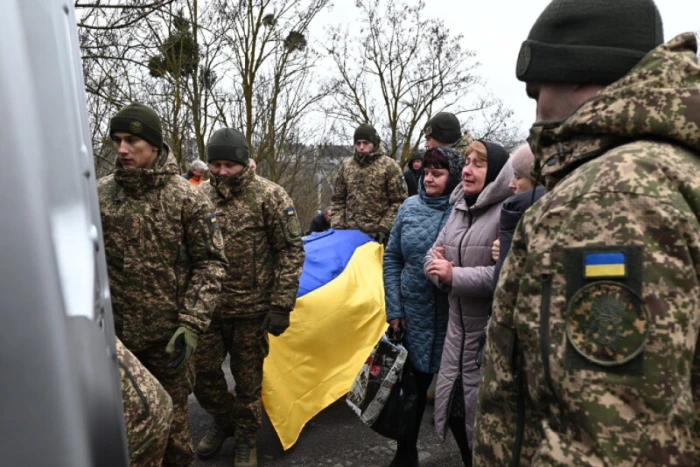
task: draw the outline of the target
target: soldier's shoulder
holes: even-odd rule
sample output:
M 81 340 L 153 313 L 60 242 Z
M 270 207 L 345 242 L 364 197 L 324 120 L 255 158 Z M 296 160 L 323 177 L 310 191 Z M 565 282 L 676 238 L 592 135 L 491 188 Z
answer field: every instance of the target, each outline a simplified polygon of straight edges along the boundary
M 96 183 L 98 190 L 101 189 L 107 188 L 111 185 L 116 185 L 116 182 L 114 180 L 114 174 L 110 174 L 97 179 Z
M 253 181 L 256 189 L 268 196 L 276 198 L 289 198 L 288 194 L 284 188 L 278 184 L 260 176 L 256 175 Z
M 388 169 L 394 170 L 403 174 L 396 160 L 386 155 L 382 155 L 379 159 L 380 164 L 387 168 Z

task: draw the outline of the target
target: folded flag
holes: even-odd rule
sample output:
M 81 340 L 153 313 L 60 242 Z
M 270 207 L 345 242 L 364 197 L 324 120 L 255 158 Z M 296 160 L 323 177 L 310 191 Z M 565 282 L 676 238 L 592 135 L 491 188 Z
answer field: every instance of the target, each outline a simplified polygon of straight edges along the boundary
M 382 267 L 383 247 L 361 231 L 331 230 L 304 237 L 305 258 L 296 305 L 291 315 L 291 325 L 285 333 L 278 337 L 270 336 L 270 352 L 264 363 L 263 388 L 263 404 L 285 450 L 294 445 L 306 423 L 321 411 L 347 393 L 369 354 L 387 328 L 385 312 Z

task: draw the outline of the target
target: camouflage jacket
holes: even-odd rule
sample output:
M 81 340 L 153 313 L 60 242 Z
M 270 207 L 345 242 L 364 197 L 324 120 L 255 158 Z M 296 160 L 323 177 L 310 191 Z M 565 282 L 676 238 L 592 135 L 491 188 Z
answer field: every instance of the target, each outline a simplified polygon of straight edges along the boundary
M 407 188 L 401 169 L 394 160 L 384 155 L 383 146 L 376 151 L 363 156 L 356 152 L 350 157 L 344 160 L 336 179 L 332 199 L 332 215 L 331 226 L 337 229 L 356 229 L 372 235 L 380 231 L 390 232 L 399 208 L 408 195 Z
M 230 271 L 222 285 L 222 293 L 218 309 L 224 316 L 266 313 L 272 307 L 289 313 L 294 307 L 305 255 L 301 238 L 301 230 L 292 200 L 282 187 L 257 175 L 247 167 L 242 173 L 234 177 L 220 178 L 212 177 L 211 183 L 201 185 L 214 204 L 218 221 L 224 237 L 226 255 L 231 263 Z
M 529 141 L 550 191 L 526 213 L 518 226 L 497 287 L 478 401 L 474 445 L 474 465 L 698 465 L 700 454 L 700 351 L 697 347 L 700 328 L 700 68 L 694 34 L 684 34 L 652 51 L 627 75 L 593 96 L 562 122 L 536 122 Z
M 474 140 L 473 136 L 467 131 L 456 143 L 451 146 L 463 153 L 465 157 L 467 156 L 466 152 L 469 146 Z
M 116 332 L 126 347 L 135 352 L 157 342 L 167 341 L 180 325 L 200 333 L 207 329 L 227 266 L 223 248 L 223 239 L 213 214 L 213 206 L 199 189 L 180 176 L 174 159 L 164 150 L 155 169 L 123 169 L 119 164 L 114 173 L 97 181 Z
M 124 415 L 130 458 L 130 465 L 162 465 L 163 455 L 167 442 L 173 416 L 172 399 L 159 382 L 123 344 L 117 338 L 116 346 L 119 368 Z

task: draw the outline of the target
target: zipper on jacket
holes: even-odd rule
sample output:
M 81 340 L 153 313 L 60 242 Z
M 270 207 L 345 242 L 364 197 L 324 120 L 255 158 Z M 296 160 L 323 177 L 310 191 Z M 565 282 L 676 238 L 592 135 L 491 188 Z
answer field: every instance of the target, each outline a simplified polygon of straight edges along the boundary
M 550 345 L 550 306 L 551 298 L 552 274 L 541 274 L 540 279 L 542 286 L 542 297 L 540 313 L 540 345 L 543 370 L 547 386 L 556 401 L 559 411 L 559 426 L 557 431 L 562 434 L 566 433 L 566 423 L 564 417 L 563 405 L 554 386 L 551 374 L 549 361 Z
M 257 281 L 257 276 L 256 259 L 257 261 L 256 252 L 256 240 L 254 236 L 253 239 L 253 247 L 252 245 L 253 252 L 253 256 L 252 254 L 253 260 L 253 291 L 257 291 L 258 286 Z
M 150 408 L 146 398 L 137 383 L 135 378 L 121 360 L 118 360 L 118 364 L 124 371 L 138 395 L 144 405 L 146 417 L 150 417 Z

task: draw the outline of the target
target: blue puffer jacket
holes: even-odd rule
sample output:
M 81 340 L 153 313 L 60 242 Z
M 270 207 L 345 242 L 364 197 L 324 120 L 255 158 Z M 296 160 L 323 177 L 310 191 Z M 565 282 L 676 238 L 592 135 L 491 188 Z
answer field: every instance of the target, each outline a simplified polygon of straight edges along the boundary
M 448 321 L 449 307 L 447 294 L 442 292 L 427 279 L 423 271 L 423 259 L 433 244 L 449 217 L 452 207 L 449 203 L 449 195 L 433 198 L 427 196 L 419 183 L 419 193 L 407 199 L 401 207 L 392 228 L 390 238 L 383 258 L 383 268 L 387 321 L 397 318 L 405 318 L 407 331 L 404 343 L 408 351 L 409 359 L 418 370 L 425 373 L 438 373 Z

